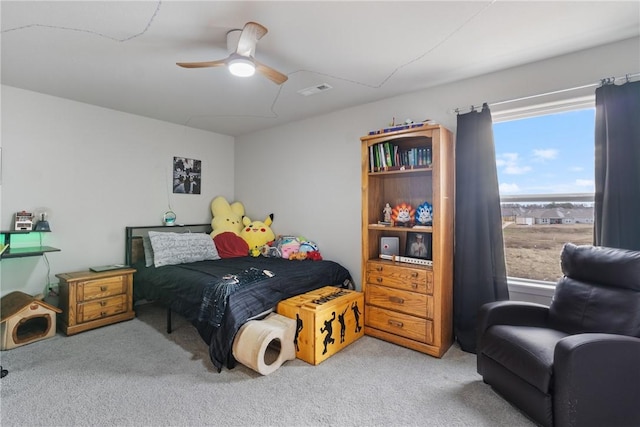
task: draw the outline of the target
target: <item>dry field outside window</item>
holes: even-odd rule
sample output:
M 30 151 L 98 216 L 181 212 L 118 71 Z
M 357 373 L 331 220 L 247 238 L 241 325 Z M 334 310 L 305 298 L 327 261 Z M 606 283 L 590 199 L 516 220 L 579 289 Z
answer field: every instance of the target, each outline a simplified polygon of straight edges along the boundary
M 560 254 L 564 244 L 570 242 L 578 245 L 585 244 L 593 244 L 593 224 L 541 225 L 522 225 L 510 224 L 503 229 L 503 233 L 508 276 L 537 280 L 556 282 L 562 275 L 560 264 Z

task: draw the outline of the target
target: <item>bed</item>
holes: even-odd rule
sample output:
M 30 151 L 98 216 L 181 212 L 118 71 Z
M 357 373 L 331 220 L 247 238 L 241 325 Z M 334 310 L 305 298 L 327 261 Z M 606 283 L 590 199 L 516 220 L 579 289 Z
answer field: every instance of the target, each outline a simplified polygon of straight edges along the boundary
M 231 351 L 235 334 L 246 321 L 262 317 L 274 310 L 279 301 L 328 285 L 353 289 L 353 282 L 347 269 L 335 261 L 294 261 L 276 257 L 250 256 L 216 259 L 209 259 L 156 266 L 148 260 L 151 256 L 148 249 L 149 236 L 167 238 L 203 238 L 212 230 L 208 223 L 175 227 L 147 226 L 126 227 L 126 263 L 136 269 L 133 293 L 134 304 L 153 301 L 167 307 L 167 320 L 169 333 L 172 312 L 179 314 L 191 322 L 209 348 L 209 356 L 219 373 L 225 365 L 230 369 L 237 365 Z M 249 272 L 255 272 L 247 282 L 236 287 L 213 305 L 203 303 L 211 293 L 212 286 L 232 275 L 243 277 Z

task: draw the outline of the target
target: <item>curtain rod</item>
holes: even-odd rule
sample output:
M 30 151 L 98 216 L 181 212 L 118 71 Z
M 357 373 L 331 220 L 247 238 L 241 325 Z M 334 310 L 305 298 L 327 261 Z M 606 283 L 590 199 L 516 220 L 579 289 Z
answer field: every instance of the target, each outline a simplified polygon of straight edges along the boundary
M 604 78 L 595 83 L 564 89 L 538 94 L 512 99 L 488 103 L 489 106 L 493 106 L 505 104 L 546 96 L 583 89 L 600 85 L 614 84 L 618 80 L 624 79 L 627 83 L 633 78 L 640 76 L 640 72 L 637 73 L 627 74 L 623 76 Z M 460 114 L 460 112 L 469 109 L 469 112 L 482 109 L 482 105 L 472 105 L 468 107 L 459 107 L 449 111 L 451 113 Z

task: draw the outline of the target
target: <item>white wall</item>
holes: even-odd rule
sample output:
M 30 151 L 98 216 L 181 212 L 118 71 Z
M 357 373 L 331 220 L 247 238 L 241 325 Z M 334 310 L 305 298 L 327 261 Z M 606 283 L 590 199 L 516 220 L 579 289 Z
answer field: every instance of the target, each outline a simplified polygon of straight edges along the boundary
M 209 202 L 217 195 L 242 201 L 251 219 L 263 219 L 269 213 L 275 213 L 273 228 L 277 234 L 298 234 L 316 241 L 325 258 L 337 260 L 348 268 L 359 286 L 360 282 L 361 234 L 360 137 L 372 129 L 384 127 L 392 117 L 436 120 L 455 132 L 456 116 L 449 113 L 450 109 L 486 102 L 493 102 L 593 83 L 604 77 L 640 71 L 640 38 L 630 40 L 361 106 L 235 138 L 230 137 L 196 130 L 10 87 L 2 86 L 2 181 L 0 211 L 0 229 L 12 228 L 13 212 L 48 207 L 53 232 L 42 235 L 45 244 L 61 248 L 62 252 L 48 254 L 50 273 L 44 258 L 5 259 L 0 270 L 2 295 L 16 289 L 33 294 L 43 291 L 48 281 L 57 282 L 54 274 L 124 261 L 124 228 L 128 225 L 160 224 L 162 215 L 167 209 L 171 160 L 174 155 L 203 160 L 203 195 L 170 195 L 169 199 L 180 223 L 210 222 Z M 564 96 L 592 94 L 595 87 Z
M 13 214 L 17 211 L 47 207 L 52 233 L 42 233 L 43 244 L 63 249 L 43 257 L 3 259 L 1 272 L 1 295 L 14 290 L 35 294 L 44 291 L 48 282 L 58 283 L 55 274 L 86 269 L 92 266 L 124 262 L 125 226 L 160 225 L 170 202 L 179 223 L 207 223 L 211 221 L 210 202 L 217 194 L 232 198 L 234 194 L 234 138 L 198 130 L 2 85 L 2 196 L 0 229 L 7 230 L 13 228 Z M 202 160 L 203 174 L 201 195 L 172 194 L 171 173 L 173 155 Z
M 276 233 L 300 234 L 317 242 L 324 257 L 339 261 L 349 269 L 359 288 L 361 280 L 361 218 L 360 137 L 370 130 L 385 127 L 392 117 L 409 118 L 414 120 L 433 119 L 455 132 L 457 116 L 448 112 L 455 108 L 506 100 L 595 83 L 605 77 L 619 76 L 640 71 L 640 38 L 636 38 L 547 60 L 336 112 L 291 124 L 236 138 L 235 199 L 244 202 L 249 215 L 263 216 L 271 211 L 275 213 L 273 228 Z M 529 101 L 531 105 L 557 99 L 594 93 L 595 87 L 581 91 Z M 527 103 L 505 105 L 491 110 L 495 112 Z M 329 92 L 317 96 L 331 96 Z

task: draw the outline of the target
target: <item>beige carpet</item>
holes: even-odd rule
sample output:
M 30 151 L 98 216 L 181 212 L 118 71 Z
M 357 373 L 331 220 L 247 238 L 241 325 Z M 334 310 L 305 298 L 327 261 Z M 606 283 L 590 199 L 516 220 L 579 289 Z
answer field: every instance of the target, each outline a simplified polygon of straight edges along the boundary
M 310 365 L 300 360 L 289 361 L 269 376 L 263 376 L 241 365 L 232 370 L 215 371 L 209 359 L 207 347 L 192 326 L 178 316 L 174 316 L 174 332 L 168 336 L 165 331 L 165 311 L 152 306 L 141 307 L 136 319 L 67 337 L 62 335 L 0 353 L 1 363 L 10 373 L 1 380 L 0 419 L 2 426 L 238 426 L 528 426 L 534 425 L 483 383 L 475 371 L 475 357 L 453 346 L 441 360 L 366 336 L 317 366 Z

